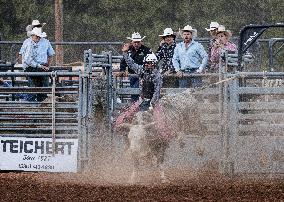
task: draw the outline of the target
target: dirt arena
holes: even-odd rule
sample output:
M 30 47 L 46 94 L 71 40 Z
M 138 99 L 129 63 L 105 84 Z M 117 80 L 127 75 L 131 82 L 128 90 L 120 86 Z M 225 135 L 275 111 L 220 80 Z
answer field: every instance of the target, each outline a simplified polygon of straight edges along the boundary
M 165 184 L 161 184 L 156 181 L 154 176 L 148 175 L 148 182 L 134 185 L 124 183 L 106 182 L 100 177 L 90 173 L 86 174 L 61 174 L 22 172 L 19 173 L 11 172 L 0 173 L 0 185 L 1 201 L 284 201 L 284 178 L 272 179 L 239 178 L 232 179 L 221 177 L 217 174 L 201 173 L 194 177 L 189 173 L 184 172 L 168 173 L 170 177 L 170 182 Z M 179 175 L 185 176 L 173 178 Z

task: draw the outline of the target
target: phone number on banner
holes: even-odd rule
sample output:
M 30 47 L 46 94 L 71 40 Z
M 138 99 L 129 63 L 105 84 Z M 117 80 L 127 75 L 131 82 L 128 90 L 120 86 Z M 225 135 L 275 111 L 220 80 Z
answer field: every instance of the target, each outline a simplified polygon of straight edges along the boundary
M 42 170 L 53 170 L 55 169 L 54 165 L 46 165 L 32 164 L 28 164 L 20 163 L 19 166 L 20 169 L 27 169 Z

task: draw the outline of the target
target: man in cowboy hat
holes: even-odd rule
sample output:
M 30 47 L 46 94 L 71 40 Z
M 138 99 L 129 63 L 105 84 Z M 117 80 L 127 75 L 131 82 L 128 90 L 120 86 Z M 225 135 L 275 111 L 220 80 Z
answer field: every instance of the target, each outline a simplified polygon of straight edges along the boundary
M 217 32 L 219 25 L 219 23 L 217 22 L 211 22 L 209 28 L 205 28 L 206 30 L 207 31 L 208 31 L 211 37 L 211 39 L 209 43 L 209 46 L 207 51 L 209 58 L 208 63 L 209 71 L 210 69 L 210 65 L 211 67 L 210 60 L 210 56 L 211 50 L 213 46 L 213 44 L 214 44 L 217 37 Z
M 152 53 L 151 49 L 147 47 L 142 44 L 142 40 L 146 37 L 144 35 L 143 39 L 140 34 L 138 32 L 134 32 L 131 37 L 127 37 L 127 39 L 131 40 L 131 44 L 128 50 L 128 54 L 134 61 L 136 63 L 139 65 L 141 65 L 143 64 L 143 60 L 146 55 L 150 53 Z M 135 71 L 129 67 L 125 60 L 126 59 L 122 59 L 120 65 L 120 72 L 124 74 L 122 75 L 135 74 Z M 139 77 L 136 75 L 130 75 L 129 77 L 130 83 L 130 87 L 133 88 L 139 88 Z M 132 95 L 131 97 L 131 101 L 134 102 L 138 100 L 140 96 L 136 95 Z M 120 76 L 121 76 L 121 74 L 117 75 Z
M 211 22 L 209 28 L 205 28 L 206 30 L 207 31 L 211 33 L 209 34 L 213 37 L 215 37 L 217 33 L 217 30 L 219 26 L 219 23 L 217 22 Z
M 20 57 L 19 58 L 19 63 L 23 62 L 23 67 L 24 71 L 29 72 L 45 72 L 49 70 L 50 65 L 52 61 L 52 58 L 55 53 L 50 43 L 47 39 L 43 38 L 44 34 L 40 27 L 34 27 L 31 32 L 31 37 L 25 40 L 19 52 Z M 49 81 L 47 76 L 30 76 L 28 78 L 30 87 L 48 87 Z M 43 101 L 47 97 L 46 94 L 38 94 L 31 96 L 30 101 Z
M 180 77 L 179 82 L 179 87 L 184 88 L 189 87 L 189 80 L 183 77 L 192 73 L 202 73 L 205 68 L 207 64 L 208 60 L 208 56 L 203 46 L 199 43 L 193 40 L 197 35 L 197 30 L 188 25 L 186 25 L 182 30 L 181 35 L 182 33 L 183 42 L 180 42 L 176 47 L 174 51 L 173 59 L 172 59 L 175 70 L 178 77 Z M 197 87 L 202 85 L 202 79 L 199 77 L 195 77 L 191 79 L 191 87 Z
M 33 20 L 32 23 L 33 24 L 31 24 L 26 27 L 27 35 L 29 37 L 31 37 L 31 32 L 34 27 L 37 27 L 42 29 L 42 27 L 47 23 L 40 23 L 39 20 Z M 45 31 L 44 33 L 43 31 L 44 34 L 42 35 L 46 35 Z

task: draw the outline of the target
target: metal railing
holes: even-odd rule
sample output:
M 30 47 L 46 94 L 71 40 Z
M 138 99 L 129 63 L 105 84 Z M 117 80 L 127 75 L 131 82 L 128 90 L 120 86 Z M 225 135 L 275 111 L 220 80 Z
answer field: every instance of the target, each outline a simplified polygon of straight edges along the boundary
M 238 67 L 238 55 L 225 52 L 220 57 L 219 73 L 207 74 L 196 74 L 188 75 L 189 79 L 198 76 L 203 78 L 204 86 L 193 91 L 194 95 L 210 101 L 210 108 L 199 108 L 203 111 L 201 118 L 211 137 L 216 140 L 220 146 L 218 151 L 220 164 L 220 171 L 225 174 L 231 176 L 242 174 L 258 173 L 275 174 L 283 174 L 284 172 L 279 154 L 284 153 L 283 148 L 281 150 L 281 142 L 283 142 L 283 132 L 284 90 L 280 85 L 284 86 L 284 72 L 244 72 L 232 71 L 228 72 L 229 66 Z M 105 91 L 108 98 L 106 114 L 111 124 L 113 117 L 113 112 L 125 106 L 125 103 L 117 103 L 117 98 L 124 97 L 134 94 L 139 94 L 139 89 L 128 88 L 127 79 L 123 78 L 125 85 L 121 85 L 121 80 L 115 76 L 111 77 L 112 69 L 111 59 L 118 59 L 109 54 L 95 55 L 90 50 L 85 53 L 85 66 L 92 70 L 105 72 L 106 86 Z M 254 159 L 246 160 L 248 156 L 255 155 L 255 149 L 262 149 L 268 157 L 269 161 L 266 165 L 262 165 L 258 157 L 254 157 Z M 177 93 L 184 91 L 186 89 L 174 88 L 162 88 L 162 94 Z M 255 59 L 250 54 L 242 56 L 243 66 Z M 257 147 L 255 145 L 254 138 L 258 139 Z M 212 85 L 213 81 L 217 85 Z M 268 85 L 263 81 L 267 81 Z M 211 146 L 215 143 L 210 143 Z
M 90 76 L 79 71 L 75 72 L 54 71 L 50 72 L 0 72 L 0 77 L 5 78 L 9 77 L 13 79 L 17 85 L 5 87 L 0 87 L 0 136 L 4 137 L 47 138 L 52 138 L 54 143 L 57 138 L 79 139 L 78 164 L 78 171 L 83 170 L 87 167 L 90 155 L 90 143 L 89 120 L 91 111 L 90 104 L 91 100 L 88 98 L 89 90 Z M 50 78 L 50 87 L 28 87 L 26 82 L 16 83 L 29 76 L 46 76 Z M 33 101 L 29 101 L 29 96 L 36 94 L 47 94 L 47 99 L 41 102 Z M 72 79 L 72 85 L 63 85 L 64 78 Z

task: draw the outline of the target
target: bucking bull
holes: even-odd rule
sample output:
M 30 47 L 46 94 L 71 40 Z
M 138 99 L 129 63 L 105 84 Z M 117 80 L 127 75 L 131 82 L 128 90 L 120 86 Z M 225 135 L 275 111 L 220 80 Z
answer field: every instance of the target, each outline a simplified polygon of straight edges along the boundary
M 197 110 L 194 106 L 197 102 L 190 92 L 185 93 L 187 94 L 179 94 L 179 96 L 165 96 L 155 108 L 147 111 L 137 111 L 138 103 L 131 106 L 124 114 L 120 115 L 116 121 L 116 131 L 123 133 L 123 136 L 125 140 L 126 150 L 130 155 L 133 165 L 132 173 L 130 179 L 130 183 L 139 182 L 139 175 L 140 165 L 145 162 L 154 162 L 159 170 L 160 178 L 162 183 L 169 181 L 165 176 L 164 165 L 165 154 L 171 140 L 176 140 L 180 143 L 180 147 L 184 146 L 183 137 L 186 133 L 193 133 L 202 132 L 202 128 Z M 184 95 L 187 99 L 180 100 Z M 179 103 L 175 102 L 178 98 Z
M 164 160 L 165 152 L 168 147 L 169 143 L 168 139 L 158 135 L 158 131 L 156 126 L 156 123 L 153 119 L 153 111 L 149 110 L 150 111 L 139 111 L 134 115 L 132 123 L 123 123 L 118 126 L 118 130 L 123 130 L 127 132 L 125 139 L 126 149 L 130 156 L 133 163 L 133 168 L 132 173 L 130 179 L 130 183 L 134 183 L 139 181 L 139 172 L 141 164 L 147 162 L 156 164 L 158 168 L 160 173 L 160 177 L 162 182 L 166 182 L 167 180 L 164 173 Z

